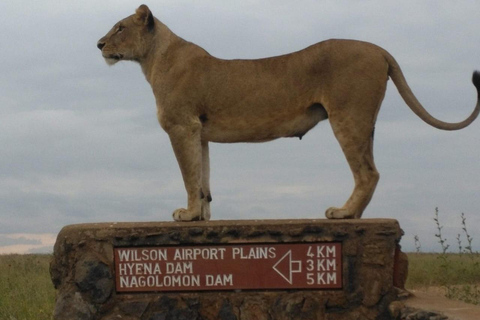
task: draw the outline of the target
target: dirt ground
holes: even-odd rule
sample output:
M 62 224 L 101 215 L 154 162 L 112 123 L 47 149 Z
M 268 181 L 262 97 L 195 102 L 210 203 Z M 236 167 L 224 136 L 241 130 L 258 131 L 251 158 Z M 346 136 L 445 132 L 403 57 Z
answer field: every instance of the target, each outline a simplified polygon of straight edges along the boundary
M 404 302 L 406 306 L 423 310 L 436 312 L 449 317 L 449 320 L 480 320 L 480 306 L 469 304 L 459 301 L 452 300 L 445 298 L 443 289 L 441 288 L 432 287 L 427 289 L 409 290 L 413 295 L 406 300 Z

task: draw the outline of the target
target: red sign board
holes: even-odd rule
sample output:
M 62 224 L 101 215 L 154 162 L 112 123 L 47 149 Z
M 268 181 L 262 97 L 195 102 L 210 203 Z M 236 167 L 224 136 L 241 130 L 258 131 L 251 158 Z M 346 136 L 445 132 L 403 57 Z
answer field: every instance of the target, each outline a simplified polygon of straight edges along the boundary
M 342 287 L 341 243 L 296 243 L 294 244 L 252 244 L 196 246 L 150 247 L 141 248 L 137 247 L 119 248 L 114 249 L 115 262 L 116 292 L 182 291 L 217 290 L 252 289 L 338 289 Z

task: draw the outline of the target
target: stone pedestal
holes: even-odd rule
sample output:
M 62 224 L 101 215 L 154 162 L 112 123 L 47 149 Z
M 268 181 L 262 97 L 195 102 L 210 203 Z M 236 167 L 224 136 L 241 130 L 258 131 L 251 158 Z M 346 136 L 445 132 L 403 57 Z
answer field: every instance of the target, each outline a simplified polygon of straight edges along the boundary
M 394 280 L 395 258 L 402 232 L 396 220 L 380 219 L 363 219 L 359 220 L 286 220 L 222 221 L 180 223 L 172 222 L 138 223 L 108 223 L 65 226 L 58 236 L 51 265 L 51 278 L 58 292 L 54 319 L 61 320 L 81 319 L 167 320 L 172 319 L 201 320 L 214 319 L 227 320 L 348 319 L 389 319 L 388 306 L 395 299 Z M 184 283 L 166 282 L 166 273 L 183 273 L 193 275 L 200 269 L 203 259 L 223 259 L 210 273 L 214 275 L 221 272 L 222 262 L 239 263 L 254 263 L 221 278 L 219 283 L 203 283 L 205 275 L 198 275 L 198 291 L 193 278 Z M 160 248 L 153 258 L 158 260 L 156 277 L 119 278 L 131 271 L 137 274 L 156 273 L 138 267 L 146 257 L 142 255 Z M 270 268 L 274 280 L 265 281 L 246 278 L 248 284 L 240 283 L 235 272 L 255 274 L 260 265 Z M 169 261 L 175 258 L 181 262 L 178 267 L 167 266 L 167 252 Z M 210 256 L 202 256 L 191 248 L 205 248 Z M 338 255 L 338 261 L 330 260 L 330 255 Z M 323 278 L 324 271 L 336 272 Z M 252 283 L 259 287 L 250 290 Z M 246 249 L 253 244 L 257 249 Z M 214 251 L 222 256 L 213 256 Z M 127 265 L 126 258 L 133 262 Z M 117 255 L 123 251 L 122 259 Z M 231 250 L 235 256 L 228 256 Z

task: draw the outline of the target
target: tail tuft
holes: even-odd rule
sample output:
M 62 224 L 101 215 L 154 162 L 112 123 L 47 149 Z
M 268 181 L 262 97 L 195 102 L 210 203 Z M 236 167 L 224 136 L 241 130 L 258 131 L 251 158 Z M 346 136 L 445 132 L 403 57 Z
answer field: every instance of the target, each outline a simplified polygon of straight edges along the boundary
M 477 90 L 477 92 L 480 100 L 480 71 L 474 71 L 472 77 L 472 81 Z

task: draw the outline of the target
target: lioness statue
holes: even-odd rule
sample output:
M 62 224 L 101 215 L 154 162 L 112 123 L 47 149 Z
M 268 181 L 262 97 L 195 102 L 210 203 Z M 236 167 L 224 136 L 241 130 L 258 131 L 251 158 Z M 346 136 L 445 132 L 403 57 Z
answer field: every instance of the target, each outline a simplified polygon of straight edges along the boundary
M 118 22 L 97 44 L 107 63 L 111 65 L 122 60 L 138 61 L 152 89 L 156 100 L 158 121 L 169 137 L 182 174 L 188 198 L 188 207 L 174 210 L 173 217 L 175 221 L 209 220 L 211 196 L 209 178 L 209 142 L 231 143 L 236 142 L 262 142 L 284 137 L 302 137 L 319 122 L 328 118 L 334 133 L 344 153 L 353 174 L 355 185 L 351 196 L 342 207 L 333 207 L 326 210 L 326 217 L 335 219 L 360 218 L 372 197 L 379 178 L 372 153 L 374 127 L 377 115 L 386 90 L 387 82 L 390 77 L 405 102 L 415 114 L 431 126 L 445 130 L 456 130 L 466 127 L 476 119 L 480 110 L 479 99 L 473 112 L 464 122 L 448 123 L 436 119 L 425 110 L 411 91 L 397 62 L 387 51 L 370 43 L 348 40 L 329 40 L 318 43 L 298 52 L 276 57 L 254 60 L 223 60 L 214 57 L 200 47 L 177 36 L 165 25 L 154 17 L 146 5 L 141 5 L 134 14 Z M 480 98 L 480 72 L 474 72 L 472 79 Z

